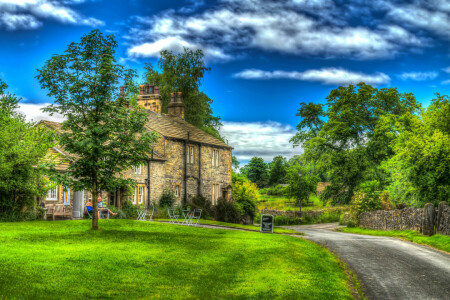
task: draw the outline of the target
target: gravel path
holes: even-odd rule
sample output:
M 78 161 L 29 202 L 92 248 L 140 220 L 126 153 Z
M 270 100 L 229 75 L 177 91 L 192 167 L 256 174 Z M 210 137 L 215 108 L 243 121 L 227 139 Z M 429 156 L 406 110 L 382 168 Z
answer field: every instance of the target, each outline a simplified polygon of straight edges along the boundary
M 450 255 L 430 248 L 394 238 L 352 234 L 333 231 L 337 226 L 337 222 L 332 224 L 324 224 L 301 226 L 288 226 L 284 227 L 305 233 L 304 237 L 325 246 L 340 257 L 356 273 L 363 284 L 366 297 L 372 299 L 450 299 Z

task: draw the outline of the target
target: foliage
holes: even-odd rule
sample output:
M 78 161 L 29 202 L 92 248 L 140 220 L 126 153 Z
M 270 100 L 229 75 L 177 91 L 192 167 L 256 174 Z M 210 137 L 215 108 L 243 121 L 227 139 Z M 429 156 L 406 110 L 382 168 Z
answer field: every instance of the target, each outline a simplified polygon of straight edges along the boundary
M 232 172 L 232 182 L 233 184 L 237 182 L 244 182 L 248 180 L 245 176 L 239 173 Z
M 367 235 L 384 236 L 396 237 L 402 239 L 416 243 L 421 244 L 427 245 L 450 253 L 450 236 L 436 234 L 432 236 L 425 236 L 415 231 L 397 231 L 393 230 L 387 231 L 374 230 L 362 228 L 356 227 L 358 228 L 343 228 L 342 231 L 350 233 L 354 233 Z
M 256 204 L 258 200 L 259 196 L 258 189 L 255 183 L 248 181 L 243 182 L 237 182 L 233 184 L 232 189 L 233 187 L 232 194 L 233 198 L 236 204 L 240 211 L 241 215 L 250 217 L 250 220 L 253 220 L 256 214 Z
M 317 190 L 317 183 L 319 182 L 319 178 L 312 172 L 310 166 L 303 166 L 299 164 L 296 164 L 289 167 L 287 171 L 288 185 L 289 183 L 288 192 L 288 196 L 296 200 L 297 204 L 303 203 L 308 200 L 311 194 L 315 194 Z
M 25 116 L 16 112 L 20 99 L 14 95 L 6 92 L 7 86 L 0 78 L 0 219 L 13 221 L 26 219 L 30 220 L 35 213 L 36 197 L 41 196 L 46 192 L 42 169 L 37 166 L 47 153 L 48 149 L 53 145 L 53 136 L 48 130 L 34 127 L 34 123 L 25 122 Z
M 244 175 L 247 179 L 255 183 L 256 183 L 259 188 L 263 187 L 268 184 L 269 176 L 268 170 L 268 166 L 261 157 L 253 157 L 247 165 L 242 168 L 241 167 L 240 173 Z
M 167 108 L 170 101 L 170 92 L 182 92 L 183 98 L 183 102 L 185 105 L 185 120 L 195 126 L 204 130 L 219 139 L 223 140 L 218 130 L 222 124 L 220 122 L 220 117 L 214 117 L 211 106 L 212 100 L 206 94 L 200 91 L 200 86 L 203 80 L 204 73 L 211 70 L 205 66 L 203 51 L 199 49 L 194 51 L 184 47 L 184 52 L 177 54 L 171 51 L 163 50 L 160 54 L 160 58 L 158 62 L 158 67 L 162 71 L 158 72 L 151 63 L 146 64 L 146 81 L 159 86 L 163 104 L 163 112 L 167 112 Z
M 176 200 L 174 190 L 170 188 L 165 188 L 159 200 L 159 206 L 162 208 L 168 208 L 173 206 Z
M 377 210 L 387 210 L 391 209 L 390 198 L 388 191 L 379 192 L 380 184 L 378 181 L 368 181 L 361 184 L 358 190 L 352 198 L 350 213 L 352 220 L 357 222 L 358 218 L 361 213 L 366 212 Z
M 449 201 L 450 195 L 450 98 L 438 94 L 431 104 L 420 116 L 411 115 L 403 118 L 390 116 L 384 119 L 385 123 L 393 127 L 391 134 L 397 134 L 392 143 L 395 154 L 382 166 L 391 175 L 392 180 L 388 188 L 392 195 L 395 203 L 405 202 L 413 206 L 420 207 L 429 202 L 435 205 L 442 201 Z
M 348 279 L 337 258 L 322 247 L 305 240 L 277 234 L 265 234 L 232 230 L 214 230 L 150 222 L 139 222 L 128 220 L 100 220 L 101 231 L 90 231 L 88 220 L 78 221 L 4 223 L 0 224 L 0 260 L 2 264 L 0 271 L 0 294 L 5 298 L 27 299 L 44 298 L 72 299 L 101 298 L 135 299 L 142 298 L 183 299 L 220 299 L 227 298 L 240 299 L 255 298 L 260 295 L 269 298 L 304 299 L 352 299 Z M 80 249 L 88 249 L 80 255 Z M 235 280 L 239 276 L 239 285 Z M 93 282 L 99 288 L 93 288 Z
M 94 30 L 82 37 L 80 43 L 71 43 L 64 54 L 52 56 L 39 71 L 37 77 L 42 87 L 48 90 L 48 96 L 55 98 L 55 104 L 47 107 L 46 112 L 63 114 L 67 118 L 62 124 L 62 132 L 58 134 L 58 142 L 70 156 L 71 162 L 65 174 L 53 173 L 53 179 L 60 182 L 65 181 L 76 190 L 91 190 L 94 199 L 96 199 L 99 191 L 106 190 L 112 191 L 134 183 L 134 179 L 118 176 L 121 172 L 133 166 L 143 164 L 149 157 L 152 145 L 157 137 L 155 133 L 148 133 L 145 126 L 147 119 L 147 115 L 144 109 L 139 107 L 126 108 L 127 100 L 137 93 L 137 87 L 132 80 L 136 77 L 136 72 L 117 64 L 114 55 L 118 45 L 113 35 L 104 36 L 100 31 Z M 97 202 L 94 201 L 92 227 L 98 229 Z M 119 95 L 119 80 L 124 82 L 125 95 Z
M 328 223 L 333 222 L 339 222 L 340 218 L 343 213 L 341 210 L 325 210 L 324 213 L 316 217 L 312 217 L 306 213 L 301 217 L 291 217 L 284 215 L 276 215 L 275 217 L 274 224 L 277 226 L 301 225 L 312 224 Z M 260 219 L 260 215 L 258 215 L 256 219 Z
M 225 222 L 232 223 L 239 223 L 241 219 L 241 215 L 238 207 L 234 201 L 228 201 L 221 197 L 217 198 L 217 203 L 214 207 L 215 220 Z
M 202 209 L 202 218 L 208 218 L 212 216 L 213 216 L 213 209 L 211 201 L 200 195 L 197 195 L 193 197 L 192 198 L 188 204 L 191 208 L 191 210 L 196 209 Z
M 323 195 L 334 203 L 348 203 L 354 192 L 363 181 L 376 180 L 383 186 L 387 185 L 388 175 L 379 167 L 382 162 L 393 155 L 393 150 L 390 143 L 394 137 L 386 134 L 381 130 L 376 130 L 380 125 L 381 118 L 386 115 L 395 115 L 400 116 L 417 113 L 420 107 L 411 93 L 400 93 L 394 88 L 377 89 L 360 82 L 356 87 L 352 85 L 335 89 L 326 97 L 327 104 L 301 103 L 297 115 L 301 117 L 301 121 L 297 126 L 298 132 L 291 140 L 294 146 L 303 145 L 306 157 L 310 160 L 318 162 L 318 167 L 327 172 L 331 185 L 326 188 Z
M 275 156 L 273 160 L 269 165 L 269 185 L 273 185 L 285 183 L 287 171 L 286 170 L 287 166 L 287 162 L 286 158 L 280 155 L 281 156 Z

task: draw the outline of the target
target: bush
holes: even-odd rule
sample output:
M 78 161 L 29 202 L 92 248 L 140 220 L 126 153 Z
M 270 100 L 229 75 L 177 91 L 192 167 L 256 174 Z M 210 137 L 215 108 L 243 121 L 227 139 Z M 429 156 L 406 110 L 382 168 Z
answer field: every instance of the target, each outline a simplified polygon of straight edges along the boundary
M 215 205 L 214 209 L 215 219 L 218 221 L 233 223 L 239 223 L 241 218 L 241 213 L 240 215 L 239 209 L 233 201 L 227 201 L 223 198 L 221 197 L 217 199 L 217 205 Z
M 196 195 L 198 196 L 193 197 L 188 204 L 192 210 L 195 209 L 202 209 L 202 218 L 208 218 L 213 216 L 213 211 L 211 201 L 200 195 Z
M 256 203 L 259 197 L 257 185 L 253 183 L 248 181 L 246 182 L 236 182 L 233 186 L 233 190 L 232 195 L 237 207 L 239 210 L 241 215 L 245 216 L 249 216 L 252 221 L 255 217 L 256 211 Z
M 159 206 L 164 208 L 171 207 L 172 207 L 175 202 L 175 195 L 173 189 L 167 188 L 165 188 L 159 201 Z
M 380 198 L 380 192 L 377 190 L 379 186 L 379 181 L 368 181 L 363 183 L 362 183 L 359 189 L 352 198 L 351 203 L 350 213 L 351 219 L 357 222 L 358 218 L 361 213 L 370 211 L 379 210 L 383 208 Z M 384 202 L 389 198 L 389 194 L 386 191 L 383 195 Z M 387 203 L 382 203 L 386 208 Z
M 121 211 L 124 213 L 126 218 L 131 219 L 136 219 L 138 215 L 138 207 L 137 207 L 130 202 L 132 201 L 126 200 L 125 200 L 122 206 L 122 207 Z M 121 214 L 116 216 L 121 217 L 125 217 Z

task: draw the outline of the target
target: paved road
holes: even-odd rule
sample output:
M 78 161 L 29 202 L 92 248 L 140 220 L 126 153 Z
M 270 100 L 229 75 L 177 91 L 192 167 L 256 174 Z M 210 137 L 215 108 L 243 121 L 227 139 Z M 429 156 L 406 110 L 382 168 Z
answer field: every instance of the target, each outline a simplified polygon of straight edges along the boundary
M 288 228 L 303 232 L 306 238 L 325 246 L 335 253 L 353 269 L 364 286 L 366 297 L 373 299 L 450 299 L 450 255 L 427 247 L 393 238 L 351 234 L 332 231 L 338 224 L 321 224 L 305 226 L 286 226 Z

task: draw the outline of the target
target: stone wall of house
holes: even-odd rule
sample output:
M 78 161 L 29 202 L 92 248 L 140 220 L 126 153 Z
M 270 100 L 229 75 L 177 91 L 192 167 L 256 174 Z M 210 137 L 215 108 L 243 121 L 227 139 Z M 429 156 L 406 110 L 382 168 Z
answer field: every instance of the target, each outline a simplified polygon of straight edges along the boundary
M 381 210 L 369 212 L 362 213 L 359 218 L 359 224 L 361 227 L 378 230 L 410 230 L 421 231 L 423 208 L 406 208 L 401 210 L 395 210 L 385 211 Z

